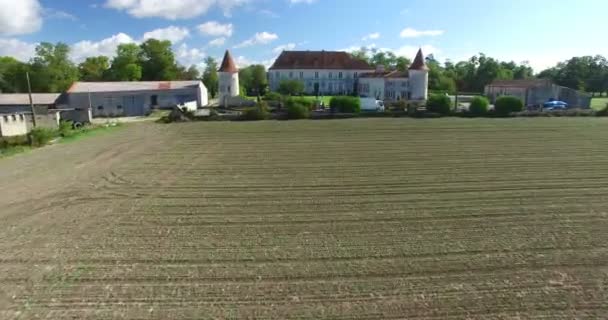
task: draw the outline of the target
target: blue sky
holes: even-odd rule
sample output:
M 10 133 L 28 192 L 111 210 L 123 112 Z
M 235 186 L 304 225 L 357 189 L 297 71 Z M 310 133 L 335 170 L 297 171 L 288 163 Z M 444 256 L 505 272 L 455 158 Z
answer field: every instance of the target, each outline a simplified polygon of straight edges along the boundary
M 90 55 L 111 54 L 118 43 L 138 42 L 147 37 L 158 37 L 173 40 L 178 58 L 183 64 L 200 64 L 205 56 L 209 55 L 220 58 L 225 48 L 231 50 L 241 66 L 251 63 L 270 64 L 281 49 L 318 50 L 349 50 L 363 46 L 393 51 L 411 58 L 418 47 L 440 59 L 462 60 L 480 52 L 505 60 L 528 61 L 538 71 L 575 55 L 608 55 L 608 47 L 602 22 L 608 9 L 608 0 L 516 0 L 502 1 L 480 0 L 375 0 L 99 0 L 95 1 L 57 0 L 0 0 L 0 55 L 11 55 L 24 60 L 31 56 L 36 43 L 41 41 L 64 42 L 73 46 L 73 59 L 79 61 Z

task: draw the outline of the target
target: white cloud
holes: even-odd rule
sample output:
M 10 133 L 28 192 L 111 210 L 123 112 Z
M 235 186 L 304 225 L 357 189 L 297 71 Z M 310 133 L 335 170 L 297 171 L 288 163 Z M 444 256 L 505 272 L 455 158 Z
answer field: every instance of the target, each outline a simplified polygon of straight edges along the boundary
M 124 33 L 119 33 L 107 38 L 96 42 L 88 40 L 81 41 L 76 43 L 71 46 L 71 58 L 76 62 L 80 62 L 84 60 L 88 57 L 103 55 L 111 57 L 115 55 L 118 45 L 126 43 L 136 43 L 137 41 L 130 36 Z
M 208 36 L 221 37 L 219 36 L 228 37 L 232 36 L 234 29 L 232 23 L 226 24 L 222 24 L 216 21 L 210 21 L 199 25 L 197 28 L 201 34 Z
M 296 44 L 294 43 L 289 43 L 287 44 L 278 46 L 273 49 L 273 52 L 276 54 L 280 53 L 283 51 L 288 51 L 293 50 L 296 46 Z
M 126 12 L 138 18 L 155 17 L 159 17 L 171 20 L 183 19 L 187 19 L 196 17 L 207 12 L 211 7 L 216 6 L 223 10 L 225 15 L 229 15 L 231 10 L 235 7 L 240 6 L 250 0 L 107 0 L 105 6 Z
M 188 29 L 174 26 L 170 26 L 166 28 L 161 28 L 157 29 L 144 33 L 143 38 L 144 41 L 151 38 L 159 40 L 168 40 L 175 44 L 180 42 L 189 36 L 190 33 Z
M 273 18 L 277 18 L 281 16 L 273 11 L 267 9 L 263 9 L 258 11 L 260 14 Z
M 236 66 L 241 69 L 251 65 L 264 65 L 267 69 L 274 63 L 275 59 L 257 60 L 251 60 L 243 56 L 237 56 L 234 62 L 238 65 Z
M 214 39 L 209 42 L 209 46 L 215 47 L 219 47 L 224 45 L 226 41 L 226 39 L 225 37 L 222 37 Z
M 265 31 L 260 33 L 256 33 L 252 38 L 248 39 L 237 45 L 233 48 L 241 48 L 251 46 L 258 44 L 267 44 L 274 41 L 278 39 L 278 35 L 273 33 L 270 33 Z
M 9 35 L 17 35 L 33 33 L 39 30 L 42 26 L 43 21 L 42 14 L 42 8 L 38 0 L 0 0 L 0 34 Z
M 203 50 L 196 48 L 190 48 L 185 42 L 178 47 L 176 51 L 176 57 L 179 63 L 186 66 L 196 65 L 200 70 L 204 69 L 204 65 L 203 60 L 205 56 L 205 52 Z
M 24 62 L 27 61 L 35 55 L 35 48 L 37 44 L 33 43 L 24 42 L 20 40 L 12 38 L 6 39 L 0 37 L 0 56 L 10 56 Z
M 372 40 L 380 38 L 380 34 L 379 32 L 375 32 L 367 35 L 362 38 L 363 41 Z
M 75 21 L 79 19 L 75 16 L 69 13 L 64 11 L 51 8 L 44 8 L 43 10 L 43 14 L 45 18 L 54 19 L 65 19 Z
M 405 29 L 401 31 L 400 36 L 403 38 L 414 38 L 428 36 L 439 36 L 444 34 L 446 32 L 443 30 L 418 30 L 411 28 L 405 28 Z

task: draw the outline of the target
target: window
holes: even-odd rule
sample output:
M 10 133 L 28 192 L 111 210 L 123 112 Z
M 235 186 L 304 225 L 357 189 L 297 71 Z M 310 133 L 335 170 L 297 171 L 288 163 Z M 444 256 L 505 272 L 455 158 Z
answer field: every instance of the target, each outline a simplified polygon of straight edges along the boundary
M 280 78 L 280 72 L 277 71 L 275 74 L 276 79 L 279 80 Z
M 117 108 L 118 109 L 123 109 L 122 105 L 118 105 Z
M 354 78 L 357 78 L 358 76 L 358 72 L 354 72 Z
M 331 78 L 332 80 L 333 75 L 332 71 L 331 73 L 330 71 L 328 76 L 330 80 Z
M 15 116 L 13 113 L 12 118 L 12 120 L 15 121 L 17 120 L 16 114 Z
M 293 78 L 293 72 L 289 72 L 289 78 Z
M 230 92 L 231 90 L 231 86 L 227 86 L 227 92 Z
M 4 122 L 8 122 L 8 116 L 4 115 L 6 116 L 3 116 L 3 118 Z
M 315 72 L 315 79 L 318 79 L 319 77 L 319 73 L 317 72 Z
M 338 77 L 340 79 L 342 79 L 343 75 L 343 73 L 341 72 L 339 72 Z
M 20 116 L 20 120 L 22 120 L 23 122 L 24 118 L 24 115 L 22 114 L 18 115 Z
M 105 108 L 103 106 L 99 106 L 98 105 L 97 110 L 102 110 Z
M 303 79 L 304 77 L 304 72 L 300 72 L 299 77 L 300 75 L 300 79 Z

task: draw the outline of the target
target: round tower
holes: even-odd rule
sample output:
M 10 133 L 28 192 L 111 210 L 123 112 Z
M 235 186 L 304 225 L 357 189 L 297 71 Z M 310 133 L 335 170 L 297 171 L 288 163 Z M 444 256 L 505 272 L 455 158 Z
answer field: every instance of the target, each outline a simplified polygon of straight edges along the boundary
M 409 69 L 410 97 L 409 101 L 410 100 L 415 101 L 426 101 L 428 97 L 429 70 L 427 66 L 421 49 L 420 48 L 412 64 Z
M 224 103 L 228 97 L 229 98 L 239 96 L 239 77 L 238 70 L 230 53 L 228 50 L 226 50 L 222 63 L 218 71 L 219 85 L 218 95 L 220 103 Z

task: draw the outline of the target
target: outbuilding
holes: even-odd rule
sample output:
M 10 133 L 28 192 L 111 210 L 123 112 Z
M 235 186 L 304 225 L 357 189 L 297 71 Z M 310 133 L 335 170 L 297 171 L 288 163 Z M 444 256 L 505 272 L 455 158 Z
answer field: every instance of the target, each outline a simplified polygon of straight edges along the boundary
M 29 96 L 27 93 L 0 93 L 0 113 L 14 113 L 31 112 Z M 32 101 L 34 106 L 45 107 L 48 109 L 54 109 L 61 95 L 58 93 L 32 93 Z
M 566 102 L 570 107 L 583 108 L 590 108 L 591 99 L 591 95 L 577 90 L 557 85 L 548 79 L 524 79 L 520 80 L 496 80 L 485 87 L 485 94 L 493 104 L 498 97 L 507 95 L 517 97 L 523 101 L 526 106 L 538 106 L 542 105 L 546 102 L 553 100 L 558 100 Z
M 201 81 L 146 81 L 142 82 L 75 82 L 66 93 L 65 101 L 66 107 L 77 109 L 91 107 L 93 116 L 98 117 L 129 116 L 141 116 L 149 114 L 154 109 L 168 109 L 178 106 L 193 111 L 208 104 L 208 94 L 207 89 Z

